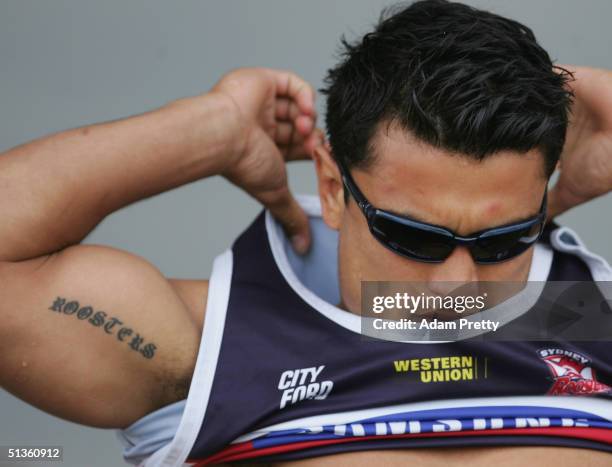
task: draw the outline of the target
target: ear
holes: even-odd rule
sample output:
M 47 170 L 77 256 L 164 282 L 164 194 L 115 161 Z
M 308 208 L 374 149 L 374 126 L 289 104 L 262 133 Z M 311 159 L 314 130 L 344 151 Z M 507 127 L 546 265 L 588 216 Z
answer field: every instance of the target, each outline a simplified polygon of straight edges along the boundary
M 329 145 L 318 145 L 312 152 L 318 179 L 318 188 L 322 209 L 322 215 L 325 222 L 329 227 L 335 230 L 339 230 L 343 213 L 345 208 L 343 184 L 339 170 L 336 163 L 333 158 Z

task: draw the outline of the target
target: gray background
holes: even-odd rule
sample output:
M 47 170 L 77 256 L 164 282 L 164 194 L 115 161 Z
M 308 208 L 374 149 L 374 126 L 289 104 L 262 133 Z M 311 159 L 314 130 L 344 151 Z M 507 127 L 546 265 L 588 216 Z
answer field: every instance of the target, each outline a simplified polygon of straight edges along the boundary
M 98 121 L 114 119 L 154 108 L 176 98 L 204 92 L 225 72 L 234 67 L 256 65 L 293 69 L 319 88 L 326 69 L 334 63 L 340 33 L 351 38 L 366 31 L 378 16 L 381 7 L 392 2 L 367 0 L 249 1 L 243 0 L 193 1 L 58 0 L 54 1 L 4 0 L 0 2 L 0 151 L 50 132 Z M 138 203 L 109 216 L 88 238 L 87 242 L 107 244 L 126 249 L 152 260 L 167 276 L 207 278 L 212 261 L 251 220 L 260 207 L 226 181 L 214 177 Z M 558 62 L 612 68 L 608 19 L 612 16 L 612 2 L 601 0 L 578 2 L 573 0 L 467 1 L 526 23 Z M 64 465 L 83 467 L 124 465 L 113 432 L 87 428 L 51 417 L 0 390 L 0 445 L 23 444 L 64 445 Z M 561 222 L 576 229 L 590 248 L 611 260 L 612 198 L 610 194 L 560 218 Z M 290 168 L 290 182 L 296 192 L 316 193 L 313 169 L 307 162 Z

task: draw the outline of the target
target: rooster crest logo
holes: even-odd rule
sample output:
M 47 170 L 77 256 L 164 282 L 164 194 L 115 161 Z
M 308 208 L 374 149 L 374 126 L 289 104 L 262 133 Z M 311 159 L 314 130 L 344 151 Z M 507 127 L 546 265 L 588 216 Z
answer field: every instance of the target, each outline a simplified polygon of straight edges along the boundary
M 595 373 L 593 369 L 589 366 L 590 360 L 584 356 L 576 352 L 556 348 L 554 349 L 543 349 L 539 351 L 539 355 L 547 365 L 553 377 L 553 384 L 547 393 L 549 395 L 590 395 L 605 394 L 612 395 L 612 388 L 609 386 L 596 380 Z

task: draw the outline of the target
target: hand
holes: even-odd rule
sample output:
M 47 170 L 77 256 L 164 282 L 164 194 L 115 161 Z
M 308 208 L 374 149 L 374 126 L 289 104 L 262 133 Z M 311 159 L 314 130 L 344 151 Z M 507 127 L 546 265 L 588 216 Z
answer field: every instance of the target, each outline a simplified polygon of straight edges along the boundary
M 612 188 L 612 71 L 583 67 L 561 66 L 574 73 L 575 79 L 569 84 L 574 92 L 575 96 L 564 148 L 560 160 L 560 175 L 558 181 L 549 194 L 549 216 L 553 217 L 562 213 L 573 207 L 609 192 Z
M 293 73 L 262 68 L 246 68 L 233 71 L 226 75 L 213 87 L 212 92 L 230 99 L 237 123 L 236 138 L 240 141 L 239 149 L 228 160 L 223 175 L 229 180 L 246 191 L 266 206 L 284 227 L 298 253 L 306 253 L 310 244 L 310 234 L 307 217 L 290 192 L 288 186 L 285 162 L 295 160 L 309 159 L 313 148 L 323 142 L 323 133 L 316 128 L 315 93 L 310 85 Z

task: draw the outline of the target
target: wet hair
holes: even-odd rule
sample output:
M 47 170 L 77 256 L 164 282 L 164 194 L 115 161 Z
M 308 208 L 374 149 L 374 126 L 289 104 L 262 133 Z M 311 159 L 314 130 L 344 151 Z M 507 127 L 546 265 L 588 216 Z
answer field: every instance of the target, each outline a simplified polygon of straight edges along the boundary
M 481 160 L 501 150 L 511 150 L 524 153 L 537 147 L 544 156 L 544 175 L 551 176 L 562 151 L 573 96 L 567 85 L 573 78 L 571 72 L 553 64 L 549 55 L 537 42 L 531 29 L 516 21 L 462 4 L 443 0 L 425 0 L 384 9 L 376 28 L 352 44 L 343 37 L 340 62 L 328 71 L 322 91 L 327 97 L 326 126 L 334 157 L 348 167 L 368 168 L 376 157 L 372 141 L 375 132 L 385 123 L 397 124 L 421 141 L 438 148 Z

